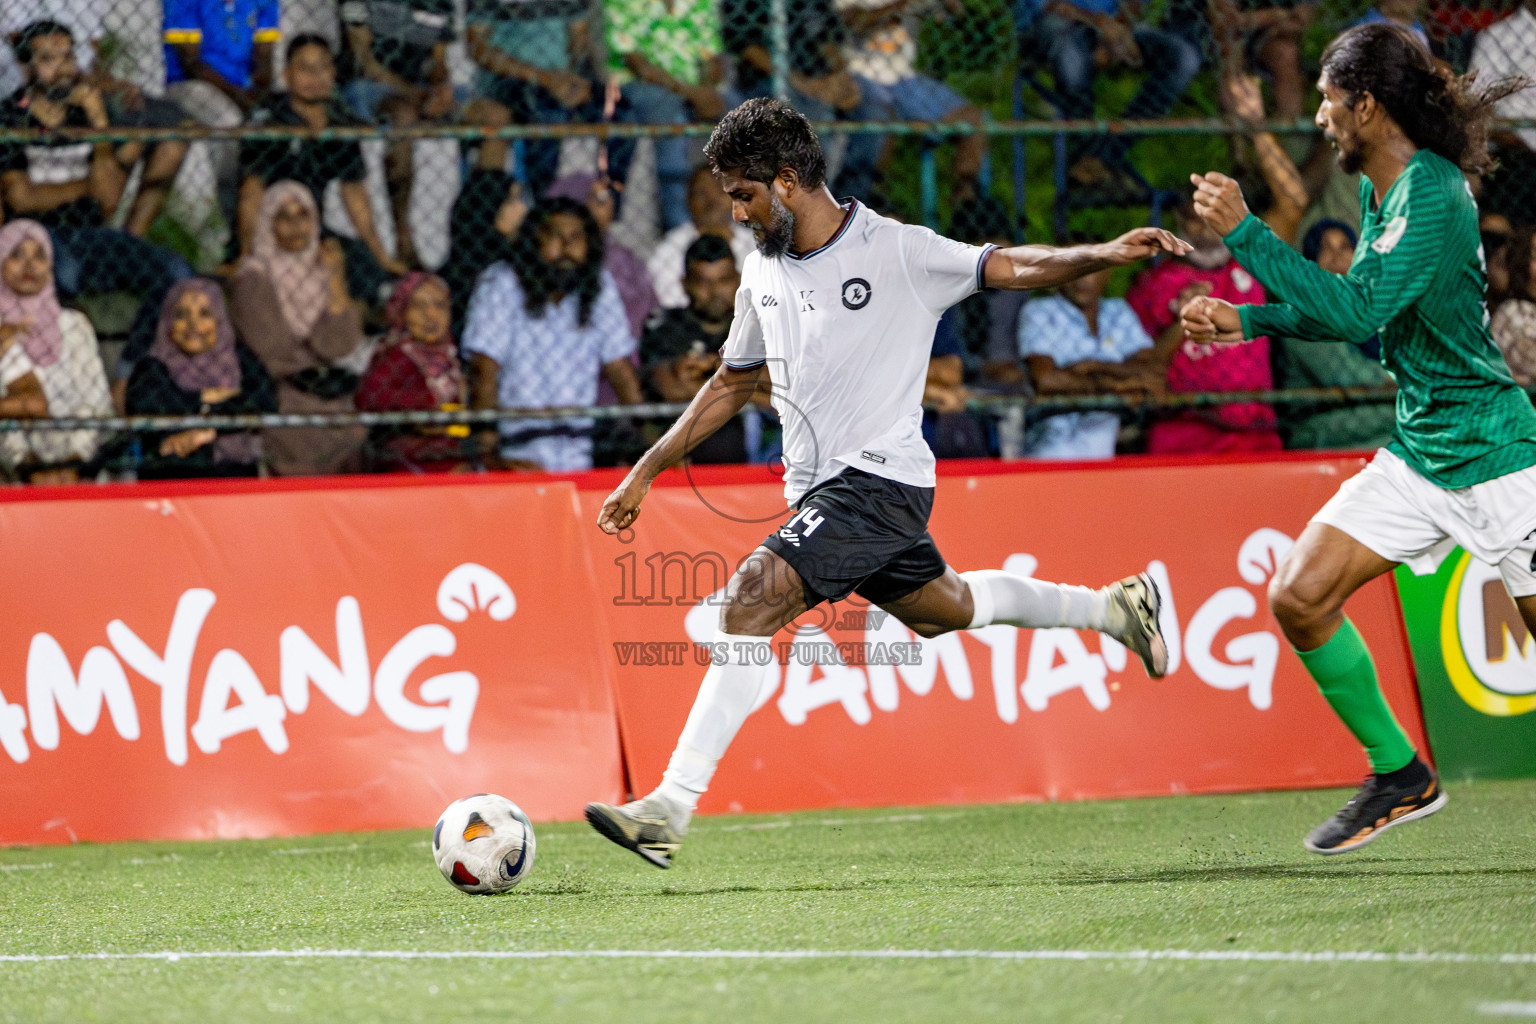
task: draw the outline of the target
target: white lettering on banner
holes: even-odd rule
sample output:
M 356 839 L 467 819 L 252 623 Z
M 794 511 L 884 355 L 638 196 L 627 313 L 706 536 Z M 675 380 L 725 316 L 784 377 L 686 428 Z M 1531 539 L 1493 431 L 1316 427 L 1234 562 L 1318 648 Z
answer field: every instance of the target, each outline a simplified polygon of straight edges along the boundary
M 872 716 L 865 694 L 867 687 L 864 673 L 857 668 L 847 666 L 835 647 L 831 648 L 830 664 L 814 664 L 820 660 L 829 660 L 808 647 L 825 641 L 812 638 L 824 636 L 820 630 L 801 630 L 796 633 L 793 647 L 802 649 L 800 653 L 793 653 L 783 675 L 783 690 L 777 706 L 785 721 L 792 725 L 804 724 L 810 711 L 835 703 L 841 703 L 849 718 L 859 725 L 869 724 Z M 818 680 L 812 681 L 812 673 L 819 670 L 823 676 Z
M 1217 592 L 1191 618 L 1186 641 L 1186 654 L 1191 668 L 1202 681 L 1215 688 L 1229 690 L 1247 687 L 1250 701 L 1256 709 L 1265 710 L 1271 706 L 1273 677 L 1278 662 L 1279 642 L 1270 632 L 1257 632 L 1245 634 L 1230 640 L 1225 648 L 1226 663 L 1216 659 L 1211 649 L 1220 630 L 1233 620 L 1251 618 L 1258 609 L 1253 593 L 1244 588 L 1230 587 Z
M 177 766 L 188 763 L 189 737 L 203 754 L 215 755 L 229 738 L 254 730 L 272 754 L 283 754 L 289 746 L 285 717 L 308 710 L 311 683 L 342 711 L 355 716 L 366 712 L 371 694 L 387 720 L 414 733 L 441 730 L 444 747 L 454 754 L 467 751 L 469 730 L 479 695 L 479 680 L 471 671 L 451 671 L 426 678 L 419 686 L 419 702 L 405 695 L 410 676 L 429 658 L 453 656 L 458 642 L 450 629 L 434 623 L 414 628 L 392 647 L 371 676 L 360 603 L 352 595 L 339 598 L 335 611 L 336 662 L 299 625 L 288 626 L 279 635 L 280 695 L 267 692 L 245 655 L 227 647 L 215 652 L 204 680 L 196 722 L 188 729 L 188 706 L 192 663 L 201 631 L 217 599 L 211 590 L 190 587 L 177 602 L 163 651 L 158 653 L 121 620 L 112 620 L 105 629 L 113 650 L 92 646 L 84 656 L 77 679 L 62 645 L 46 631 L 33 635 L 26 665 L 26 708 L 8 703 L 0 692 L 0 746 L 15 764 L 29 760 L 28 727 L 41 750 L 56 750 L 60 742 L 59 714 L 78 735 L 90 735 L 99 723 L 103 703 L 123 740 L 140 738 L 139 714 L 122 663 L 160 688 L 160 720 L 167 759 Z M 437 589 L 437 607 L 446 619 L 461 623 L 478 610 L 494 621 L 507 621 L 516 609 L 515 595 L 503 579 L 485 566 L 467 562 L 449 572 Z M 760 698 L 764 703 L 778 686 L 778 664 L 773 663 L 771 688 Z
M 477 563 L 463 563 L 448 573 L 440 584 L 436 596 L 437 608 L 443 617 L 452 622 L 466 622 L 473 611 L 482 610 L 494 621 L 505 621 L 511 618 L 516 608 L 515 596 L 506 582 L 493 571 Z
M 875 649 L 877 644 L 917 643 L 921 652 L 916 664 L 889 665 L 872 663 L 865 666 L 870 697 L 876 708 L 886 712 L 897 710 L 899 696 L 897 677 L 916 695 L 925 697 L 932 689 L 941 669 L 953 695 L 959 700 L 970 700 L 975 692 L 969 666 L 958 633 L 949 633 L 933 639 L 917 637 L 906 629 L 894 615 L 881 618 L 878 626 L 865 626 L 866 650 Z
M 204 683 L 198 720 L 191 728 L 192 737 L 201 751 L 207 754 L 218 753 L 223 740 L 254 729 L 272 753 L 281 754 L 288 750 L 288 739 L 282 723 L 286 713 L 281 697 L 266 693 L 254 671 L 244 657 L 231 649 L 222 649 L 215 654 Z M 230 696 L 238 697 L 241 703 L 233 708 L 229 707 Z
M 1226 662 L 1216 659 L 1211 649 L 1219 632 L 1230 622 L 1253 617 L 1258 609 L 1257 599 L 1249 590 L 1237 586 L 1219 590 L 1199 609 L 1191 620 L 1185 640 L 1186 652 L 1191 668 L 1202 681 L 1215 688 L 1231 690 L 1247 687 L 1250 702 L 1255 709 L 1266 710 L 1271 706 L 1273 681 L 1279 658 L 1280 643 L 1272 632 L 1252 632 L 1238 636 L 1228 642 L 1224 650 Z M 1249 535 L 1240 547 L 1237 562 L 1238 574 L 1249 584 L 1264 586 L 1294 545 L 1293 539 L 1278 530 L 1262 528 Z
M 395 645 L 380 663 L 375 680 L 375 697 L 381 709 L 393 724 L 410 731 L 424 732 L 442 728 L 444 746 L 451 752 L 462 753 L 468 746 L 468 728 L 478 696 L 479 686 L 477 677 L 465 671 L 437 675 L 423 681 L 420 688 L 422 699 L 434 702 L 429 705 L 415 703 L 405 696 L 404 687 L 411 673 L 430 657 L 449 657 L 456 650 L 456 640 L 453 633 L 441 625 L 429 624 L 413 629 Z
M 138 740 L 140 733 L 139 718 L 122 664 L 110 651 L 100 646 L 90 648 L 82 661 L 77 683 L 66 654 L 55 638 L 46 633 L 39 633 L 32 638 L 27 663 L 27 699 L 33 739 L 41 749 L 56 750 L 60 740 L 59 711 L 76 734 L 89 735 L 96 727 L 104 701 L 119 735 L 126 740 Z
M 815 628 L 800 629 L 788 651 L 770 661 L 753 712 L 767 704 L 783 682 L 777 708 L 788 725 L 804 725 L 812 711 L 839 703 L 856 725 L 872 721 L 871 704 L 884 713 L 898 710 L 900 682 L 919 697 L 930 693 L 941 670 L 955 698 L 968 701 L 975 694 L 972 670 L 958 631 L 933 639 L 914 638 L 895 617 L 865 619 L 866 649 L 878 644 L 917 643 L 922 654 L 916 663 L 849 665 Z M 1141 667 L 1120 642 L 1097 634 L 1098 652 L 1091 651 L 1080 631 L 1063 628 L 1024 630 L 994 623 L 967 632 L 990 650 L 990 673 L 997 717 L 1010 725 L 1018 720 L 1020 699 L 1034 713 L 1046 712 L 1052 699 L 1078 689 L 1093 709 L 1105 712 L 1112 704 L 1110 675 Z M 1169 655 L 1169 675 L 1186 662 L 1199 680 L 1219 690 L 1247 689 L 1249 702 L 1259 711 L 1270 708 L 1281 646 L 1273 632 L 1258 630 L 1237 636 L 1225 644 L 1223 661 L 1212 652 L 1218 634 L 1232 622 L 1256 616 L 1259 606 L 1253 591 L 1240 587 L 1223 588 L 1199 607 L 1186 630 L 1181 629 L 1166 563 L 1153 559 L 1146 568 L 1162 595 L 1161 623 Z M 1278 530 L 1262 527 L 1243 541 L 1236 561 L 1243 581 L 1262 588 L 1295 543 Z M 714 643 L 725 587 L 688 609 L 683 624 L 689 639 L 707 649 Z M 1039 562 L 1031 554 L 1015 552 L 1004 561 L 1004 571 L 1032 577 Z M 1020 633 L 1029 634 L 1023 682 L 1018 680 Z M 818 644 L 827 650 L 814 652 L 806 648 Z
M 1110 705 L 1109 693 L 1105 684 L 1106 670 L 1105 662 L 1099 655 L 1089 653 L 1077 631 L 1069 628 L 1035 629 L 1030 649 L 1026 679 L 1020 687 L 1025 703 L 1032 711 L 1044 711 L 1052 697 L 1077 689 L 1081 689 L 1094 710 L 1105 711 Z M 1063 660 L 1061 664 L 1055 664 L 1059 655 Z
M 288 626 L 280 636 L 281 694 L 288 708 L 297 714 L 306 711 L 309 703 L 309 686 L 311 682 L 339 708 L 351 716 L 361 715 L 368 706 L 371 674 L 359 606 L 354 597 L 342 597 L 337 605 L 335 624 L 340 665 L 335 664 L 299 626 Z M 440 595 L 439 610 L 444 606 Z
M 158 655 L 121 620 L 114 620 L 107 625 L 108 637 L 118 654 L 137 672 L 161 688 L 161 725 L 167 757 L 174 765 L 185 765 L 188 758 L 187 735 L 187 700 L 192 658 L 201 629 L 216 600 L 212 591 L 194 587 L 183 593 L 177 604 L 163 655 Z

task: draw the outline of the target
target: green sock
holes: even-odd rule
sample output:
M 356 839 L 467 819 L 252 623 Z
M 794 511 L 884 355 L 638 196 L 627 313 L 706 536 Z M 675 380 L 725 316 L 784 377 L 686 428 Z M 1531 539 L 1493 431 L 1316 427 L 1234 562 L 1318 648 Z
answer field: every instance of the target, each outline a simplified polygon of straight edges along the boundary
M 1393 715 L 1380 690 L 1374 665 L 1368 649 L 1354 624 L 1346 617 L 1334 636 L 1316 650 L 1296 652 L 1333 710 L 1367 750 L 1373 771 L 1380 774 L 1403 768 L 1415 757 L 1414 748 Z

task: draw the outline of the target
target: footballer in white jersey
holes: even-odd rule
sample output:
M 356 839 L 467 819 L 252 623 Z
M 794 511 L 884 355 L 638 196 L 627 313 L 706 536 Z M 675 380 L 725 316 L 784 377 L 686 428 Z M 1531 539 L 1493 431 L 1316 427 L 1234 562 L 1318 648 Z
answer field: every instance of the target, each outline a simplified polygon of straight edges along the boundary
M 676 423 L 639 461 L 601 509 L 597 526 L 613 535 L 634 523 L 652 480 L 740 411 L 757 390 L 767 389 L 784 425 L 786 521 L 744 558 L 729 584 L 715 640 L 726 661 L 710 667 L 660 785 L 647 796 L 622 806 L 588 804 L 586 818 L 604 836 L 660 867 L 670 867 L 700 796 L 756 699 L 767 658 L 756 648 L 808 609 L 856 593 L 925 637 L 997 623 L 1026 628 L 1065 627 L 1100 630 L 1135 650 L 1152 678 L 1168 668 L 1156 587 L 1144 573 L 1100 589 L 1048 583 L 989 568 L 958 573 L 946 564 L 927 528 L 934 492 L 934 460 L 921 435 L 922 395 L 935 329 L 943 311 L 981 288 L 1047 289 L 1107 267 L 1133 264 L 1160 252 L 1183 254 L 1191 247 L 1162 229 L 1140 228 L 1108 243 L 1067 248 L 970 246 L 879 216 L 857 201 L 837 202 L 825 184 L 825 159 L 809 121 L 779 100 L 753 99 L 728 113 L 717 125 L 704 151 L 740 222 L 752 229 L 759 249 L 747 258 L 721 365 Z

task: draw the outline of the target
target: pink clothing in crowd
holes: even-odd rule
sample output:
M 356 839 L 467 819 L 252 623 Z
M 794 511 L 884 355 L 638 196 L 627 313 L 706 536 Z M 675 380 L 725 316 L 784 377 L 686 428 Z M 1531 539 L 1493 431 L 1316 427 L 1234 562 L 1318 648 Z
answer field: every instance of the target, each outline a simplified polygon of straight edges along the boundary
M 1140 274 L 1125 297 L 1154 339 L 1178 318 L 1177 298 L 1186 287 L 1202 281 L 1211 284 L 1213 297 L 1237 304 L 1262 304 L 1267 300 L 1263 286 L 1233 260 L 1210 271 L 1179 260 L 1168 259 Z M 1149 440 L 1150 452 L 1274 449 L 1281 448 L 1274 410 L 1267 404 L 1247 403 L 1212 407 L 1183 413 L 1166 423 L 1155 424 Z M 1246 343 L 1230 345 L 1199 345 L 1185 340 L 1172 356 L 1168 372 L 1169 390 L 1178 392 L 1271 390 L 1273 384 L 1268 338 L 1261 337 Z M 1197 425 L 1205 429 L 1181 429 L 1181 425 L 1192 427 Z M 1227 432 L 1239 436 L 1223 438 Z

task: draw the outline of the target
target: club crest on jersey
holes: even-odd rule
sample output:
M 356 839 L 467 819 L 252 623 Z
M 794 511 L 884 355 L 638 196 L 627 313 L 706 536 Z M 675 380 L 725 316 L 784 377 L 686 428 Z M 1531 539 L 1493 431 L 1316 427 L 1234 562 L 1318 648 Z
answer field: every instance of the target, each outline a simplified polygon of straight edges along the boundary
M 841 294 L 843 306 L 851 310 L 861 309 L 868 304 L 872 295 L 872 290 L 869 282 L 861 278 L 852 278 L 842 284 Z
M 1408 223 L 1407 218 L 1403 216 L 1396 216 L 1387 226 L 1381 235 L 1371 243 L 1371 248 L 1379 254 L 1386 255 L 1393 251 L 1405 233 Z

